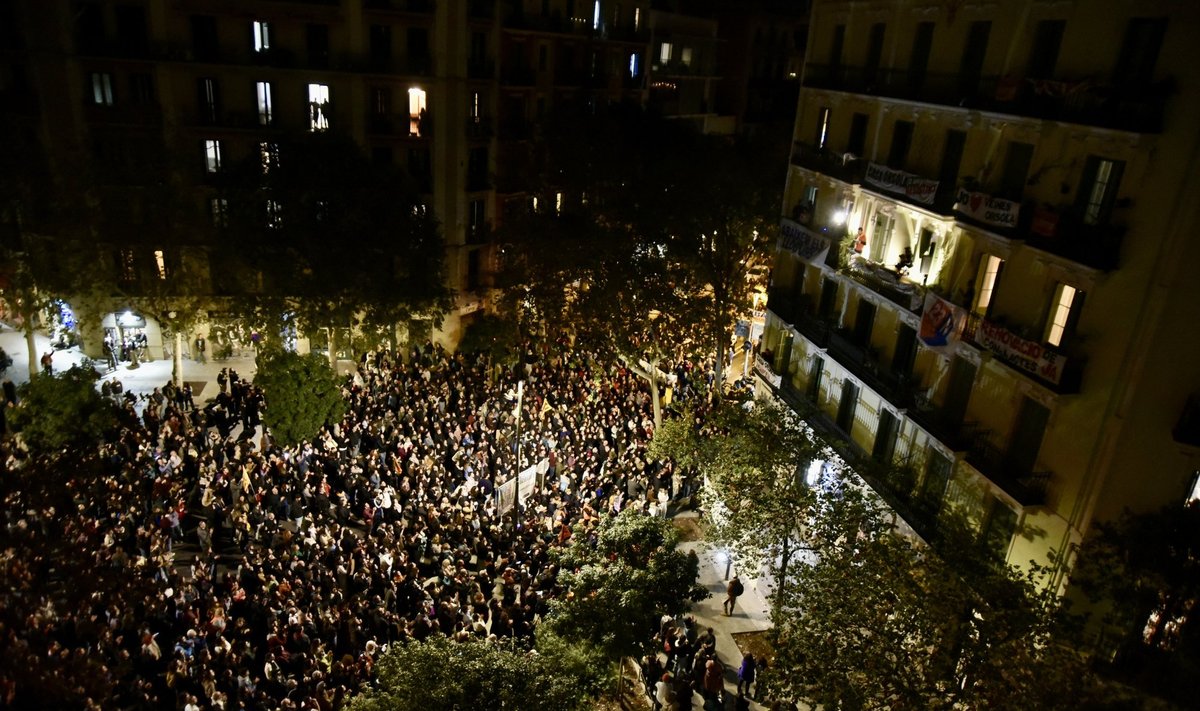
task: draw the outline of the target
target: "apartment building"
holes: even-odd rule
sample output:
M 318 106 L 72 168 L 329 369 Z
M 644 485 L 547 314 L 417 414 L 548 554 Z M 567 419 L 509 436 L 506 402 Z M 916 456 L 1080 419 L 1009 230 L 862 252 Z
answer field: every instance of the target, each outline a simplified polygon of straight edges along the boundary
M 1064 586 L 1073 550 L 1096 521 L 1112 518 L 1128 507 L 1142 511 L 1195 497 L 1200 458 L 1195 394 L 1200 391 L 1200 286 L 1190 270 L 1199 265 L 1195 118 L 1200 117 L 1199 54 L 1193 38 L 1200 25 L 1200 6 L 1165 1 L 1068 3 L 1022 0 L 1004 3 L 816 0 L 813 10 L 767 320 L 756 371 L 763 382 L 827 422 L 861 455 L 883 465 L 872 483 L 918 531 L 930 531 L 954 511 L 969 523 L 971 539 L 1012 565 L 1051 565 L 1050 585 Z
M 527 208 L 536 126 L 548 112 L 569 103 L 644 101 L 649 43 L 647 0 L 182 0 L 166 3 L 141 0 L 16 0 L 1 5 L 0 89 L 7 121 L 44 149 L 48 170 L 62 186 L 72 174 L 93 176 L 90 199 L 103 206 L 103 224 L 88 226 L 25 222 L 25 231 L 52 234 L 71 229 L 105 245 L 116 278 L 131 285 L 185 271 L 211 281 L 210 249 L 228 207 L 213 188 L 213 177 L 229 166 L 259 155 L 265 167 L 278 160 L 276 140 L 284 133 L 334 131 L 347 133 L 373 161 L 402 168 L 423 193 L 423 202 L 440 221 L 447 246 L 447 272 L 457 300 L 444 321 L 430 325 L 434 338 L 453 345 L 473 315 L 487 308 L 495 254 L 493 233 L 507 210 Z M 85 347 L 99 355 L 102 327 L 135 329 L 148 336 L 153 358 L 162 355 L 159 325 L 114 301 L 84 336 Z M 187 198 L 171 224 L 150 224 L 143 217 L 156 197 L 155 185 L 181 185 Z M 214 280 L 213 296 L 228 296 Z

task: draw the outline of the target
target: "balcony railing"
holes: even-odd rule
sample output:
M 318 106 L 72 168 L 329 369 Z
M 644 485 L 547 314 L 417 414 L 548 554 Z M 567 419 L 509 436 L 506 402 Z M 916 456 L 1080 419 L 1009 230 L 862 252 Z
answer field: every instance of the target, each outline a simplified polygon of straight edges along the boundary
M 876 293 L 912 313 L 922 313 L 925 290 L 921 286 L 907 281 L 885 266 L 870 261 L 860 256 L 854 256 L 849 260 L 848 265 L 841 272 Z
M 1107 271 L 1117 268 L 1126 227 L 1109 221 L 1098 224 L 1087 224 L 1075 206 L 1058 207 L 1042 206 L 1028 201 L 1021 204 L 1016 223 L 1010 226 L 1002 226 L 955 209 L 954 217 L 960 223 L 977 227 L 1010 239 L 1022 241 L 1029 245 L 1090 267 Z
M 1171 80 L 1149 85 L 1110 85 L 1079 81 L 1038 80 L 996 76 L 984 77 L 900 70 L 808 64 L 805 68 L 804 85 L 810 87 L 875 95 L 1107 128 L 1152 133 L 1161 132 L 1164 105 L 1174 86 Z
M 1052 477 L 1052 473 L 1045 471 L 1037 471 L 1025 473 L 1015 472 L 1009 464 L 1005 452 L 990 441 L 986 431 L 976 431 L 974 439 L 966 453 L 966 461 L 982 475 L 998 486 L 1020 504 L 1025 507 L 1041 505 L 1045 503 L 1047 485 Z
M 1035 340 L 1026 338 L 995 321 L 986 321 L 976 314 L 969 314 L 962 332 L 962 339 L 980 349 L 989 353 L 1016 373 L 1060 394 L 1074 394 L 1080 392 L 1086 359 L 1080 356 L 1061 353 Z
M 791 160 L 793 164 L 851 184 L 861 184 L 865 174 L 867 161 L 857 158 L 848 158 L 825 148 L 821 148 L 802 142 L 795 142 Z

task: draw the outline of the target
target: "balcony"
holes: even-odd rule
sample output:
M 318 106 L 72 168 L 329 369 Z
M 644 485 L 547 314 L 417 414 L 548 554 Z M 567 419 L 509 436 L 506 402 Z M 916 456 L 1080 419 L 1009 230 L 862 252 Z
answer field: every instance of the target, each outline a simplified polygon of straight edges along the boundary
M 837 154 L 827 148 L 821 148 L 802 142 L 795 142 L 791 159 L 792 164 L 833 178 L 849 184 L 861 184 L 864 178 L 867 161 L 857 158 L 845 158 L 842 154 Z
M 990 441 L 988 433 L 982 430 L 975 430 L 964 460 L 981 475 L 995 484 L 1024 507 L 1040 506 L 1045 503 L 1047 487 L 1052 476 L 1050 471 L 1037 471 L 1022 474 L 1014 471 L 1008 463 L 1008 458 L 1005 452 Z
M 383 136 L 393 136 L 414 138 L 429 138 L 428 131 L 418 129 L 417 133 L 413 131 L 413 123 L 411 115 L 404 113 L 370 113 L 367 117 L 367 132 L 372 135 Z M 432 124 L 427 116 L 424 120 L 418 120 L 422 127 L 426 124 Z
M 1027 378 L 1058 394 L 1075 394 L 1080 392 L 1086 359 L 1079 356 L 1070 356 L 1007 328 L 1000 320 L 986 320 L 975 314 L 969 314 L 961 335 L 964 341 L 989 354 L 1020 376 Z
M 996 76 L 977 78 L 962 75 L 855 67 L 808 64 L 805 68 L 804 86 L 808 87 L 874 95 L 977 110 L 1106 128 L 1156 134 L 1161 131 L 1164 105 L 1174 88 L 1174 81 L 1168 80 L 1156 84 L 1125 86 L 1094 84 L 1089 81 L 1038 80 Z
M 847 276 L 895 304 L 910 312 L 918 314 L 922 313 L 925 294 L 924 288 L 899 275 L 895 271 L 857 255 L 853 255 L 845 268 L 841 269 L 841 273 Z

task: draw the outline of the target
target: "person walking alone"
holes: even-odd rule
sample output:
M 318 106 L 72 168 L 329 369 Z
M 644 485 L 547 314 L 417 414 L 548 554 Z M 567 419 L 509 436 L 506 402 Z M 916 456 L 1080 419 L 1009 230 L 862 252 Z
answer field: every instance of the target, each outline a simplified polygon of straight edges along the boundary
M 724 601 L 723 606 L 725 616 L 731 616 L 738 597 L 744 593 L 744 586 L 736 574 L 727 586 L 727 599 Z

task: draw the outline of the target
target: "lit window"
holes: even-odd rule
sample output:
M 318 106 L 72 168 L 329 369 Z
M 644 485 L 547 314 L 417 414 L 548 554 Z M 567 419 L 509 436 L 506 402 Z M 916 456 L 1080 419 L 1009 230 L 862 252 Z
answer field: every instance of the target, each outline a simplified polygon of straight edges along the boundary
M 827 107 L 823 107 L 819 109 L 818 124 L 817 148 L 824 148 L 828 137 L 828 132 L 831 113 L 831 109 Z
M 976 314 L 984 314 L 990 306 L 1000 271 L 1004 261 L 995 255 L 984 255 L 982 262 L 982 272 L 975 309 Z
M 561 192 L 557 192 L 555 195 L 555 211 L 556 215 L 561 215 L 563 196 Z
M 259 121 L 261 126 L 268 126 L 272 124 L 273 116 L 271 86 L 269 82 L 261 81 L 256 83 L 256 87 Z
M 137 272 L 135 255 L 132 250 L 121 250 L 119 256 L 119 263 L 121 275 L 122 282 L 133 282 L 137 280 Z
M 597 30 L 600 28 L 601 8 L 600 0 L 594 0 L 593 21 L 593 29 Z
M 634 8 L 634 18 L 633 27 L 635 32 L 640 31 L 640 8 Z
M 638 52 L 632 52 L 629 57 L 629 74 L 631 78 L 636 78 L 640 72 L 640 56 Z
M 531 204 L 531 211 L 535 213 L 539 211 L 539 199 L 535 196 L 531 198 L 530 206 Z
M 219 140 L 207 140 L 204 142 L 205 148 L 205 160 L 206 172 L 211 173 L 217 173 L 221 168 L 221 145 Z
M 1091 225 L 1096 225 L 1104 221 L 1105 214 L 1112 201 L 1112 196 L 1115 191 L 1116 183 L 1114 172 L 1115 162 L 1107 159 L 1096 160 L 1095 177 L 1090 189 L 1084 212 L 1084 223 Z
M 474 123 L 479 123 L 481 120 L 481 92 L 477 91 L 473 91 L 471 97 L 471 104 L 470 115 Z
M 270 33 L 268 23 L 261 21 L 255 21 L 252 23 L 254 46 L 254 51 L 261 53 L 270 50 Z
M 277 144 L 270 142 L 261 142 L 259 145 L 262 170 L 264 175 L 269 174 L 270 170 L 277 167 L 279 163 L 279 153 Z
M 670 61 L 672 53 L 672 44 L 665 42 L 663 42 L 660 47 L 660 56 L 659 60 L 661 64 L 665 64 Z
M 1064 284 L 1059 284 L 1056 290 L 1052 310 L 1051 317 L 1048 322 L 1045 337 L 1046 342 L 1052 346 L 1060 346 L 1067 328 L 1077 291 L 1074 287 Z
M 273 200 L 267 200 L 266 204 L 267 228 L 276 229 L 280 227 L 282 222 L 281 213 L 281 208 L 278 202 Z
M 1200 500 L 1200 470 L 1193 472 L 1192 484 L 1184 504 L 1191 504 Z
M 308 93 L 310 108 L 310 131 L 320 131 L 329 129 L 328 108 L 330 97 L 330 91 L 328 85 L 320 84 L 308 84 Z
M 91 73 L 92 99 L 92 104 L 99 106 L 112 106 L 114 102 L 112 83 L 112 75 L 108 73 Z
M 154 255 L 158 276 L 160 280 L 166 280 L 167 276 L 167 271 L 165 261 L 164 252 L 161 250 L 155 250 Z
M 410 130 L 410 135 L 414 136 L 418 136 L 422 135 L 422 121 L 426 114 L 426 101 L 427 95 L 424 89 L 413 87 L 408 90 L 409 100 Z M 429 126 L 424 126 L 425 130 L 428 131 Z
M 681 56 L 680 60 L 683 65 L 689 67 L 691 66 L 693 53 L 691 48 L 686 47 L 681 49 Z

